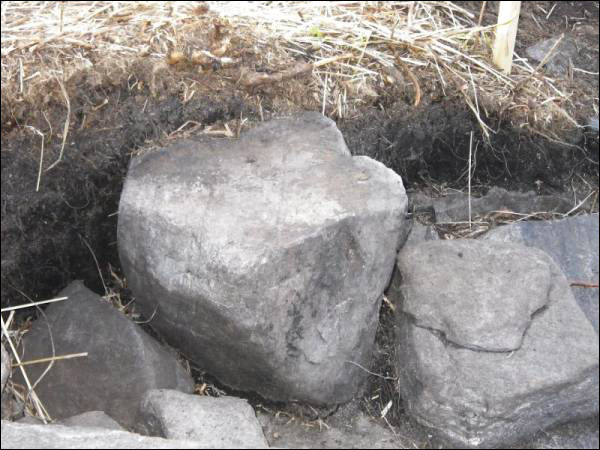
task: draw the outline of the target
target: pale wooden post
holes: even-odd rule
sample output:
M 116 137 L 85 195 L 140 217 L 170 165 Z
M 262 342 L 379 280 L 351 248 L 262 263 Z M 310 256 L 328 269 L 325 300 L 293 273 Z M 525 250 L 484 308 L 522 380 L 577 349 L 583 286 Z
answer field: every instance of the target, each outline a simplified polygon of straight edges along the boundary
M 512 63 L 518 25 L 518 21 L 521 7 L 521 1 L 501 1 L 499 6 L 498 23 L 496 30 L 496 35 L 493 50 L 493 61 L 505 74 L 510 75 Z

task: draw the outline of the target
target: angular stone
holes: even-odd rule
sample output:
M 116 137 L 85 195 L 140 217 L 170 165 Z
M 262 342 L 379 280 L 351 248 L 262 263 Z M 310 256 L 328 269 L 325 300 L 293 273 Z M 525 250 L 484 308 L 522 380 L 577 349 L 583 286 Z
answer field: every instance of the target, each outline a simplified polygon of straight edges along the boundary
M 59 294 L 70 299 L 49 306 L 45 314 L 51 329 L 56 355 L 88 352 L 88 356 L 56 362 L 35 389 L 53 419 L 64 419 L 80 413 L 96 410 L 105 411 L 127 429 L 134 424 L 139 403 L 145 391 L 155 388 L 171 388 L 192 393 L 194 385 L 192 379 L 178 362 L 174 353 L 164 348 L 134 323 L 97 295 L 86 288 L 80 280 L 72 283 Z M 34 323 L 33 330 L 24 336 L 24 361 L 52 356 L 51 341 L 47 325 L 43 317 Z M 32 380 L 36 380 L 46 368 L 45 364 L 28 367 L 28 374 Z
M 598 283 L 599 277 L 599 214 L 582 215 L 554 221 L 525 221 L 495 228 L 484 235 L 483 239 L 498 242 L 513 242 L 540 249 L 550 255 L 561 269 L 569 281 L 592 283 Z M 599 292 L 597 288 L 587 288 L 573 285 L 572 290 L 577 302 L 598 334 L 599 324 Z
M 94 428 L 70 427 L 59 425 L 34 425 L 9 422 L 2 420 L 1 425 L 1 449 L 33 449 L 37 448 L 52 449 L 78 449 L 82 448 L 91 449 L 178 449 L 182 448 L 191 449 L 211 448 L 203 443 L 186 440 L 167 440 L 160 438 L 146 437 L 123 431 Z
M 313 112 L 291 118 L 272 121 L 246 133 L 238 140 L 200 138 L 133 159 L 120 202 L 118 237 L 121 260 L 131 289 L 148 316 L 154 315 L 153 324 L 171 343 L 222 382 L 237 389 L 257 392 L 268 398 L 282 401 L 299 400 L 317 404 L 341 403 L 351 398 L 366 374 L 352 363 L 368 366 L 373 346 L 381 295 L 389 281 L 401 234 L 408 201 L 399 175 L 367 157 L 352 157 L 333 121 Z
M 246 400 L 233 397 L 223 397 L 217 398 L 194 395 L 189 395 L 170 390 L 152 390 L 145 395 L 140 405 L 138 429 L 143 430 L 146 434 L 163 437 L 170 439 L 191 439 L 206 444 L 211 448 L 225 449 L 230 448 L 268 448 L 263 432 L 253 409 Z
M 57 424 L 72 427 L 100 428 L 125 431 L 115 420 L 102 411 L 90 411 L 62 420 Z
M 471 197 L 471 218 L 480 217 L 502 211 L 507 211 L 520 214 L 527 214 L 544 212 L 567 213 L 573 206 L 567 199 L 556 195 L 538 195 L 532 191 L 523 193 L 510 191 L 497 187 L 493 187 L 483 197 Z M 467 221 L 469 217 L 469 202 L 467 193 L 461 192 L 456 192 L 444 197 L 432 199 L 435 218 L 438 223 Z
M 397 305 L 398 336 L 397 363 L 400 391 L 408 412 L 420 423 L 433 429 L 444 439 L 457 446 L 482 447 L 507 445 L 552 425 L 598 414 L 598 338 L 591 325 L 577 306 L 563 274 L 550 257 L 539 250 L 515 244 L 464 240 L 460 241 L 432 241 L 401 251 L 398 260 L 398 269 L 402 279 L 400 287 L 387 294 Z

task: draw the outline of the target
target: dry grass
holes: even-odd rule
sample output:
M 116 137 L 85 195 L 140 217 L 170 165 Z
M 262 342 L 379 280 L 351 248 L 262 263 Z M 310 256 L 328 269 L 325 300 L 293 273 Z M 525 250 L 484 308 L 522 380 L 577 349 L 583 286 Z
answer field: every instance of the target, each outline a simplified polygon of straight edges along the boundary
M 2 3 L 2 95 L 17 101 L 27 97 L 30 92 L 51 87 L 69 110 L 64 122 L 52 125 L 59 129 L 63 126 L 63 142 L 68 134 L 70 112 L 68 96 L 60 86 L 78 71 L 104 66 L 130 73 L 134 62 L 141 59 L 153 65 L 151 91 L 158 92 L 155 77 L 162 72 L 179 70 L 195 74 L 181 77 L 184 101 L 202 88 L 202 74 L 210 66 L 228 69 L 221 76 L 228 89 L 253 90 L 257 85 L 284 83 L 291 78 L 313 75 L 308 90 L 297 94 L 303 99 L 299 107 L 306 107 L 306 98 L 327 115 L 336 118 L 347 117 L 362 105 L 398 86 L 413 93 L 415 107 L 422 103 L 425 94 L 439 91 L 440 95 L 460 95 L 476 116 L 485 137 L 495 132 L 486 122 L 486 115 L 494 114 L 509 118 L 518 126 L 529 127 L 551 138 L 557 122 L 576 127 L 569 94 L 561 90 L 560 81 L 545 76 L 542 70 L 517 57 L 511 76 L 505 76 L 490 63 L 494 26 L 478 26 L 479 16 L 449 2 L 44 2 L 7 1 Z M 267 71 L 255 71 L 258 66 Z

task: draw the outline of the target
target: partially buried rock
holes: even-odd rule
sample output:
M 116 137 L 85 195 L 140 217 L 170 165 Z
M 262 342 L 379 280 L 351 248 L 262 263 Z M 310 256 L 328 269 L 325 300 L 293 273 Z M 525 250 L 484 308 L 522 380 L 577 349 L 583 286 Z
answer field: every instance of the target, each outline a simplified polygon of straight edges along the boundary
M 138 326 L 97 295 L 86 288 L 81 281 L 76 281 L 59 294 L 69 299 L 52 305 L 45 311 L 52 337 L 43 316 L 35 322 L 32 331 L 25 335 L 23 360 L 27 361 L 52 356 L 52 342 L 54 343 L 56 356 L 87 352 L 89 356 L 56 362 L 36 387 L 36 392 L 53 419 L 62 419 L 85 412 L 96 410 L 105 411 L 124 427 L 129 428 L 134 424 L 139 402 L 146 391 L 155 388 L 170 388 L 188 392 L 193 392 L 193 381 L 177 360 L 176 355 L 159 344 Z M 46 364 L 28 366 L 28 376 L 35 381 L 46 370 Z
M 204 443 L 208 447 L 217 449 L 240 448 L 268 448 L 263 432 L 253 409 L 246 400 L 233 397 L 223 397 L 217 398 L 194 395 L 189 395 L 170 390 L 152 390 L 145 395 L 140 405 L 139 423 L 138 428 L 147 434 L 172 439 L 189 439 Z
M 351 399 L 366 374 L 357 365 L 369 366 L 382 294 L 390 278 L 408 204 L 401 179 L 396 173 L 368 157 L 351 157 L 342 137 L 334 122 L 315 112 L 270 122 L 248 132 L 238 140 L 199 138 L 133 159 L 120 201 L 118 238 L 121 260 L 132 290 L 148 316 L 154 314 L 153 324 L 170 342 L 222 382 L 237 389 L 257 392 L 272 400 L 298 400 L 320 405 L 340 403 Z
M 463 240 L 428 242 L 403 250 L 397 260 L 401 280 L 400 287 L 387 295 L 397 303 L 398 340 L 397 363 L 400 390 L 408 412 L 419 422 L 434 429 L 440 437 L 457 446 L 485 447 L 509 444 L 551 425 L 598 414 L 598 337 L 575 302 L 564 275 L 548 255 L 539 250 L 515 244 Z

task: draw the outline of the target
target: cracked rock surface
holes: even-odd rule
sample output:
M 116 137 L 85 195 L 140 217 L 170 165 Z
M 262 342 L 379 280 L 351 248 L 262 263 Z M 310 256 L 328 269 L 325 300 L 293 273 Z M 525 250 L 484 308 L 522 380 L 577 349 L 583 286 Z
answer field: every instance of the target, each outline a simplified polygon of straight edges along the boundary
M 398 277 L 388 295 L 397 305 L 398 344 L 396 361 L 399 378 L 399 388 L 409 413 L 419 422 L 433 429 L 440 438 L 456 446 L 479 447 L 507 445 L 552 425 L 598 414 L 598 339 L 594 329 L 576 303 L 564 275 L 548 255 L 539 250 L 515 244 L 462 240 L 458 241 L 431 241 L 403 250 L 398 257 Z
M 296 400 L 321 405 L 349 401 L 366 375 L 356 364 L 368 366 L 373 348 L 381 296 L 390 279 L 407 209 L 407 197 L 400 177 L 380 163 L 363 156 L 351 156 L 334 122 L 316 113 L 305 113 L 294 117 L 272 121 L 242 135 L 239 140 L 199 138 L 135 158 L 130 167 L 120 202 L 118 238 L 121 262 L 138 303 L 168 341 L 225 384 L 240 390 L 257 392 L 267 398 L 280 401 Z

